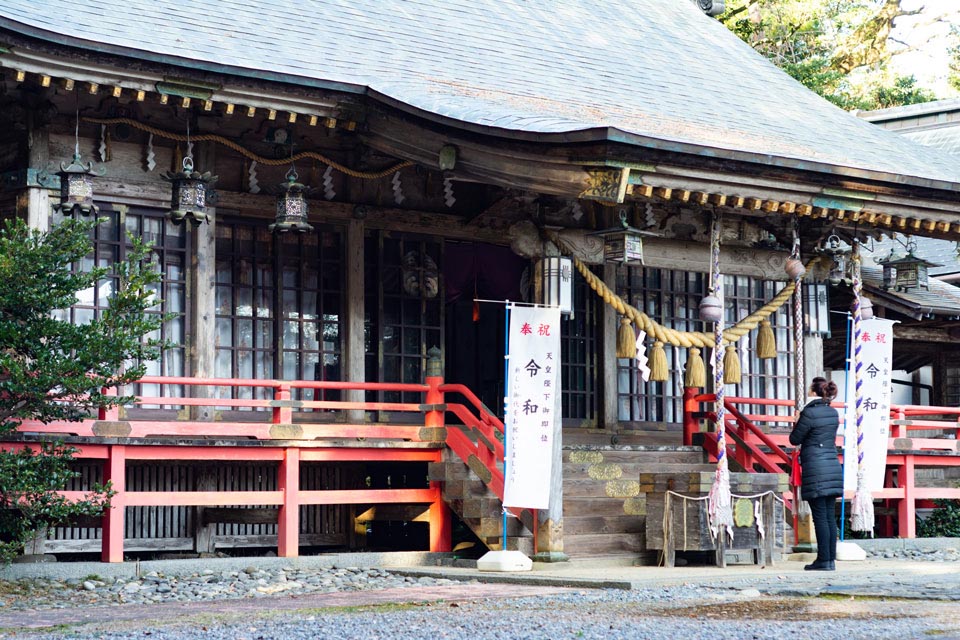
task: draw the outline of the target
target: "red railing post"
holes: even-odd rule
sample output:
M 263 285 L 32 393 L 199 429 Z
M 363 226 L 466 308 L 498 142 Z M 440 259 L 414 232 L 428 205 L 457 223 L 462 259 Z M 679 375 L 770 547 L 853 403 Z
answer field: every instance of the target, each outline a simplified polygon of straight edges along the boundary
M 904 492 L 903 497 L 898 504 L 899 536 L 903 538 L 916 538 L 916 515 L 914 489 L 915 485 L 915 462 L 913 454 L 904 454 L 904 464 L 898 468 L 898 480 Z
M 444 404 L 445 396 L 441 388 L 444 382 L 440 348 L 432 347 L 428 352 L 425 381 L 428 387 L 424 402 L 426 406 L 424 424 L 427 429 L 443 429 L 445 411 L 441 408 Z M 434 492 L 435 497 L 429 508 L 429 536 L 430 552 L 449 552 L 452 547 L 452 522 L 449 508 L 444 501 L 442 493 L 442 483 L 438 481 L 430 481 L 430 487 Z
M 279 469 L 278 486 L 283 495 L 283 502 L 279 509 L 278 526 L 278 557 L 297 557 L 299 553 L 299 516 L 300 498 L 299 491 L 300 461 L 299 448 L 292 447 L 284 449 Z
M 98 421 L 119 421 L 119 407 L 115 406 L 107 407 L 102 406 L 98 408 L 97 417 Z M 103 388 L 102 391 L 103 395 L 110 396 L 117 396 L 117 390 L 114 386 L 108 388 Z
M 111 483 L 112 490 L 116 492 L 111 501 L 111 506 L 104 512 L 102 526 L 101 558 L 103 562 L 118 563 L 123 561 L 124 531 L 124 521 L 126 496 L 125 481 L 125 445 L 109 445 L 107 452 L 107 458 L 104 465 L 104 481 Z
M 699 403 L 696 399 L 698 392 L 698 388 L 692 387 L 685 387 L 683 393 L 683 446 L 691 446 L 693 443 L 693 434 L 699 431 L 699 424 L 694 414 L 699 411 Z
M 895 438 L 902 438 L 906 436 L 907 428 L 901 422 L 906 419 L 906 413 L 902 407 L 897 407 L 893 409 L 894 415 L 894 419 L 898 422 L 893 424 L 891 436 Z
M 442 481 L 430 481 L 430 488 L 434 495 L 434 499 L 429 508 L 429 543 L 431 552 L 450 552 L 452 548 L 452 520 L 450 510 L 443 498 L 442 491 Z
M 442 428 L 444 424 L 444 411 L 436 408 L 444 404 L 444 393 L 440 388 L 444 381 L 442 368 L 441 351 L 436 347 L 432 347 L 428 352 L 425 380 L 425 384 L 429 387 L 425 395 L 426 410 L 424 420 L 425 427 L 432 428 Z
M 291 388 L 289 383 L 279 383 L 274 391 L 274 399 L 278 405 L 273 407 L 273 424 L 292 424 L 292 409 L 290 405 L 291 395 Z

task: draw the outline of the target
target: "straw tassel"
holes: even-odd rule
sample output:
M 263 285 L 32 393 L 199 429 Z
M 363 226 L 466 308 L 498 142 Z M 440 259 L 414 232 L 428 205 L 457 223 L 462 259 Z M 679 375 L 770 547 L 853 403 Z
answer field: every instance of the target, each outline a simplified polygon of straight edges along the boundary
M 650 376 L 648 380 L 662 382 L 668 380 L 669 371 L 663 341 L 656 340 L 650 353 Z
M 687 357 L 686 366 L 684 377 L 684 386 L 701 388 L 705 386 L 706 375 L 704 362 L 700 354 L 702 352 L 697 348 L 691 348 Z
M 775 337 L 771 326 L 769 320 L 762 320 L 760 324 L 757 337 L 756 350 L 758 359 L 772 359 L 777 357 Z
M 620 324 L 617 335 L 616 352 L 616 358 L 626 358 L 631 359 L 636 358 L 637 351 L 636 342 L 636 335 L 634 331 L 630 320 L 625 317 L 621 317 Z
M 741 384 L 741 369 L 739 357 L 737 351 L 736 346 L 732 345 L 726 346 L 723 362 L 724 364 L 724 371 L 723 380 L 724 384 Z

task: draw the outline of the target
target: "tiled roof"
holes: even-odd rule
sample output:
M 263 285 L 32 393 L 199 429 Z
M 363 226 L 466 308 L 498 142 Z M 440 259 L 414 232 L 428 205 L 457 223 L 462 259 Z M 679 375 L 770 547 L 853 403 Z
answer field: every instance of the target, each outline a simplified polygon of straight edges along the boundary
M 688 0 L 660 0 L 547 2 L 539 0 L 239 0 L 4 0 L 0 5 L 0 26 L 60 42 L 211 70 L 232 69 L 242 74 L 306 84 L 340 83 L 361 91 L 371 90 L 409 107 L 466 124 L 534 135 L 597 129 L 595 133 L 634 144 L 752 160 L 795 168 L 851 172 L 900 182 L 960 188 L 960 167 L 947 155 L 907 142 L 829 104 L 785 75 Z

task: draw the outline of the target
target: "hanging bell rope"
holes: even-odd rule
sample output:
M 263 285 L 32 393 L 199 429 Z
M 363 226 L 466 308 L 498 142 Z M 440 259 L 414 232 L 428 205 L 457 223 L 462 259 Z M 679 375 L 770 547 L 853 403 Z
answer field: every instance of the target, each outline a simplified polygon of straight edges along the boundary
M 712 537 L 720 542 L 727 535 L 732 543 L 734 526 L 725 429 L 724 379 L 725 359 L 723 351 L 724 339 L 723 314 L 714 323 L 714 380 L 717 450 L 717 461 L 714 481 L 708 495 L 707 520 Z M 721 218 L 715 211 L 711 231 L 712 272 L 713 294 L 719 301 L 721 310 L 724 306 L 723 278 L 720 270 L 720 236 Z
M 800 259 L 800 241 L 798 217 L 793 217 L 793 244 L 790 258 L 787 263 L 786 272 L 793 278 L 796 285 L 793 300 L 794 338 L 795 406 L 798 413 L 802 410 L 806 401 L 806 390 L 804 356 L 802 281 L 806 271 Z

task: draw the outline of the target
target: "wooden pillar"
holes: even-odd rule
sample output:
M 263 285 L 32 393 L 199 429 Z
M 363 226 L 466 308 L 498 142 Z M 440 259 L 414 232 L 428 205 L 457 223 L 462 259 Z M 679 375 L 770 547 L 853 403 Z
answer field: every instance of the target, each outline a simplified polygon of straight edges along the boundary
M 804 377 L 804 392 L 809 388 L 809 384 L 815 376 L 824 376 L 823 340 L 822 336 L 816 335 L 806 335 L 803 340 L 804 358 L 804 371 L 802 372 Z
M 344 355 L 344 380 L 356 382 L 365 381 L 365 356 L 364 335 L 365 317 L 364 294 L 364 224 L 362 220 L 351 219 L 347 225 L 345 261 L 346 259 L 346 311 Z M 347 410 L 347 421 L 355 424 L 364 422 L 365 416 L 363 410 Z M 349 402 L 364 402 L 364 392 L 357 390 L 347 390 L 344 399 Z
M 285 449 L 279 469 L 278 486 L 283 495 L 283 502 L 279 510 L 278 529 L 278 557 L 297 557 L 299 553 L 299 486 L 300 464 L 299 448 L 291 447 Z
M 18 207 L 25 215 L 28 226 L 32 229 L 43 231 L 49 231 L 51 206 L 49 192 L 46 188 L 35 186 L 30 186 L 21 195 Z M 49 133 L 47 129 L 42 127 L 37 127 L 34 121 L 34 114 L 30 113 L 28 117 L 27 146 L 28 150 L 28 167 L 37 170 L 47 169 L 49 164 Z
M 194 537 L 194 549 L 198 554 L 207 555 L 215 553 L 215 546 L 214 537 L 216 525 L 212 523 L 205 523 L 205 507 L 197 506 L 195 512 Z M 203 492 L 213 492 L 217 491 L 215 470 L 210 467 L 203 467 L 197 471 L 196 490 Z
M 609 429 L 612 435 L 618 431 L 618 362 L 616 356 L 616 349 L 618 325 L 618 315 L 615 309 L 607 304 L 600 304 L 600 341 L 601 383 L 600 387 L 601 397 L 599 422 L 598 427 Z M 603 267 L 603 282 L 613 290 L 616 291 L 616 265 L 605 263 Z
M 108 456 L 105 462 L 104 473 L 104 482 L 111 482 L 111 487 L 116 493 L 111 500 L 111 506 L 103 515 L 101 557 L 103 562 L 123 562 L 125 499 L 125 445 L 110 445 L 108 449 Z
M 215 250 L 216 230 L 216 208 L 208 205 L 207 210 L 208 215 L 207 222 L 193 226 L 190 233 L 193 250 L 190 274 L 188 303 L 189 309 L 188 318 L 192 319 L 189 371 L 184 373 L 196 378 L 215 378 L 216 334 L 216 254 Z M 197 166 L 199 171 L 213 171 L 215 167 L 215 143 L 197 143 Z M 215 418 L 213 408 L 208 406 L 191 407 L 191 420 L 212 422 Z M 202 385 L 190 387 L 193 398 L 212 398 L 215 389 Z

